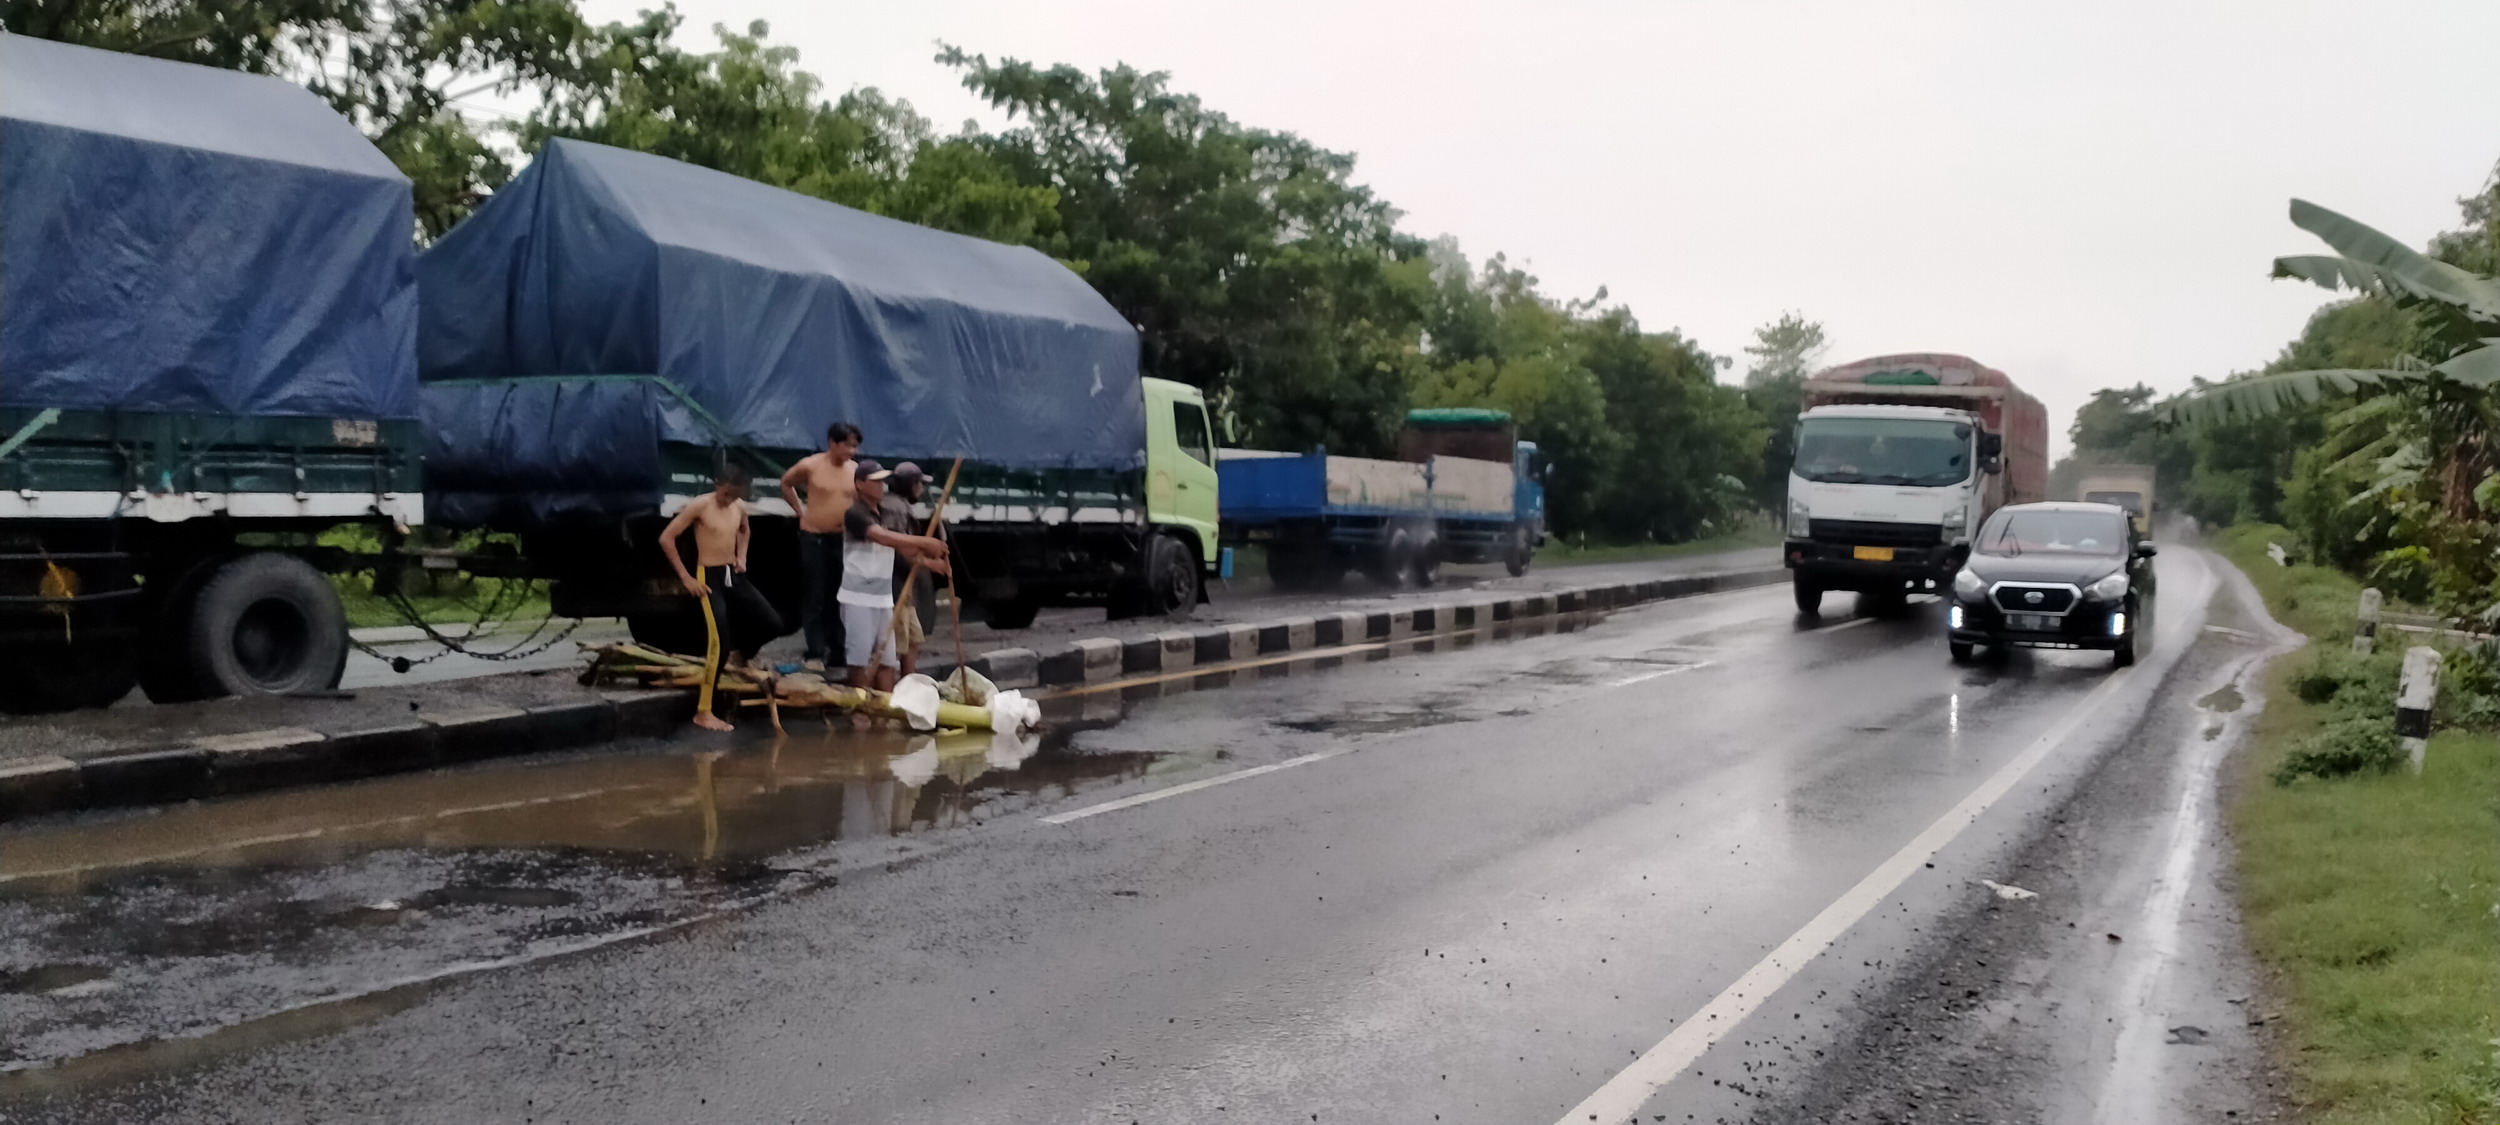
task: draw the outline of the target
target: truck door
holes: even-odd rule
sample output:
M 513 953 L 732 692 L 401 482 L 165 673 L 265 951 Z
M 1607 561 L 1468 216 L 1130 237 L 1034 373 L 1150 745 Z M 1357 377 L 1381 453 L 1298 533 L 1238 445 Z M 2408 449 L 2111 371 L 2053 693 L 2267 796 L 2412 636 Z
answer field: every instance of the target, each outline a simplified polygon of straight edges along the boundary
M 1215 446 L 1202 395 L 1193 387 L 1158 379 L 1145 379 L 1144 383 L 1147 424 L 1148 519 L 1157 524 L 1194 530 L 1202 561 L 1216 558 L 1219 512 Z

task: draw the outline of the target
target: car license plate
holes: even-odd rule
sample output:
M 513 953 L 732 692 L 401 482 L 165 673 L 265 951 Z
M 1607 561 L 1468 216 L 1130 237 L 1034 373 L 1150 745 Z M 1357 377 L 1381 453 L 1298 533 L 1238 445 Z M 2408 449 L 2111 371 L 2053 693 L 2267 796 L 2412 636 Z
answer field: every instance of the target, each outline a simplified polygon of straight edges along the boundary
M 1894 549 L 1889 547 L 1855 546 L 1853 550 L 1853 558 L 1858 561 L 1889 562 L 1894 560 Z
M 2007 628 L 2014 631 L 2044 632 L 2055 630 L 2054 618 L 2048 615 L 2028 614 L 2007 614 Z

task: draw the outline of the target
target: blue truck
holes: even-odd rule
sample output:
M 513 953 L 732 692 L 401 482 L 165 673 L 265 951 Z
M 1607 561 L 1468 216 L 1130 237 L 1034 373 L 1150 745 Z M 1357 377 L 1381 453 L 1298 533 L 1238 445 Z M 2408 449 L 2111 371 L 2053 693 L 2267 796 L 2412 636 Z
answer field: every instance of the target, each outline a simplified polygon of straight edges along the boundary
M 1269 580 L 1281 591 L 1314 591 L 1334 588 L 1352 571 L 1388 588 L 1436 584 L 1442 563 L 1503 562 L 1513 576 L 1524 574 L 1545 538 L 1543 477 L 1534 442 L 1518 441 L 1514 421 L 1501 411 L 1469 409 L 1411 410 L 1397 443 L 1397 460 L 1332 456 L 1323 447 L 1303 454 L 1225 449 L 1218 464 L 1222 534 L 1228 544 L 1263 548 Z

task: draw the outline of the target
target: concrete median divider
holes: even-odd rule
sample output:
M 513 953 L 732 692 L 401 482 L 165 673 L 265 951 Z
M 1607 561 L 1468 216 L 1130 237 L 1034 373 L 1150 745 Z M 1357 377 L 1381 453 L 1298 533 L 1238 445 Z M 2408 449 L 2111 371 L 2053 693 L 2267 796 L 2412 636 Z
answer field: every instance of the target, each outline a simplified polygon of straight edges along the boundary
M 685 727 L 692 705 L 689 695 L 674 691 L 602 691 L 577 699 L 530 706 L 487 706 L 342 722 L 333 729 L 293 726 L 191 737 L 169 744 L 0 759 L 0 822 L 77 810 L 149 805 L 372 777 L 677 733 Z M 1507 597 L 1465 595 L 1378 610 L 1347 610 L 1261 622 L 1161 631 L 1144 637 L 1083 639 L 1043 650 L 1000 648 L 971 657 L 967 663 L 1001 687 L 1025 689 L 1091 686 L 1302 653 L 1434 638 L 1562 614 L 1614 610 L 1650 602 L 1785 582 L 1784 568 L 1762 568 L 1607 584 Z M 935 678 L 952 672 L 951 662 L 925 668 Z

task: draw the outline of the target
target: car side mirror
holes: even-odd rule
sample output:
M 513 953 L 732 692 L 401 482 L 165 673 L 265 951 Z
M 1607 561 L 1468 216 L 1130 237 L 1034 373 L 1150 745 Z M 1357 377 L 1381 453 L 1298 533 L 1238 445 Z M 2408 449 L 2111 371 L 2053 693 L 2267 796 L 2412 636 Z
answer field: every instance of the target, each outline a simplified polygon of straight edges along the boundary
M 2157 546 L 2149 541 L 2141 541 L 2136 544 L 2134 554 L 2139 558 L 2152 558 L 2158 554 Z

